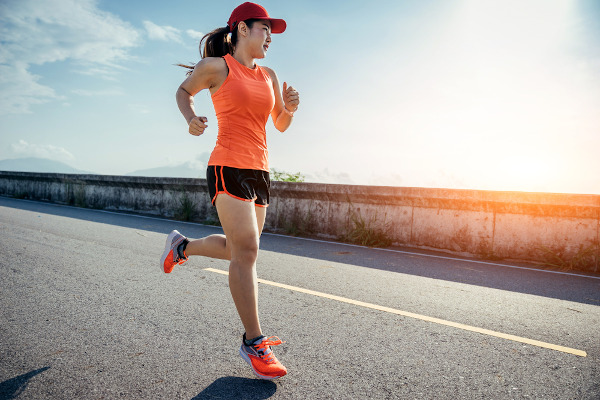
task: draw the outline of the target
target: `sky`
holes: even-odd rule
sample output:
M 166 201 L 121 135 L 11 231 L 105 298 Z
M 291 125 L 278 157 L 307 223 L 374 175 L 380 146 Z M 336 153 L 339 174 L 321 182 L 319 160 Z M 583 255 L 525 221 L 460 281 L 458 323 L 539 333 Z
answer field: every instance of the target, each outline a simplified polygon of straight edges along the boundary
M 284 134 L 277 131 L 270 120 L 266 128 L 272 169 L 303 173 L 308 181 L 369 185 L 600 194 L 600 0 L 487 0 L 303 1 L 271 0 L 261 2 L 273 17 L 286 19 L 289 28 L 282 35 L 274 35 L 267 57 L 257 63 L 274 68 L 280 80 L 298 89 L 301 103 L 292 125 Z M 78 169 L 100 174 L 122 175 L 137 170 L 188 163 L 204 178 L 206 162 L 216 140 L 217 122 L 208 92 L 200 92 L 195 98 L 197 114 L 207 116 L 209 128 L 201 137 L 191 136 L 175 102 L 175 91 L 185 78 L 185 70 L 173 64 L 199 61 L 199 37 L 215 28 L 225 26 L 231 12 L 241 1 L 69 0 L 1 0 L 0 5 L 0 159 L 40 157 L 64 162 Z

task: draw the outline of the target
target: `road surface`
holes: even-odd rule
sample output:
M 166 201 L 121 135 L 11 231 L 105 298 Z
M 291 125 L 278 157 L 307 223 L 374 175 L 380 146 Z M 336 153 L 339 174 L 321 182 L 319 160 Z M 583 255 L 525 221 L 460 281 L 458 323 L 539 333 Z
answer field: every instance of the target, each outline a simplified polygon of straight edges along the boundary
M 273 349 L 290 372 L 282 379 L 272 382 L 257 380 L 238 353 L 242 329 L 228 290 L 225 261 L 195 257 L 166 276 L 157 267 L 167 234 L 174 228 L 192 238 L 219 232 L 221 228 L 5 198 L 0 200 L 0 398 L 39 399 L 45 398 L 94 399 L 131 398 L 162 399 L 484 399 L 600 399 L 600 279 L 457 259 L 432 253 L 389 251 L 266 234 L 262 238 L 258 266 L 261 322 L 266 335 L 277 335 L 288 343 Z

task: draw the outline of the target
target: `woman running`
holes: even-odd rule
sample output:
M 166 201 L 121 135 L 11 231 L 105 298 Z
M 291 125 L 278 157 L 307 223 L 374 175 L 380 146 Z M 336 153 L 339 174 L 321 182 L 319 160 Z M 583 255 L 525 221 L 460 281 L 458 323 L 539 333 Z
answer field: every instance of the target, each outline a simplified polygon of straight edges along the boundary
M 192 255 L 230 260 L 229 271 L 229 285 L 232 297 L 245 330 L 240 351 L 242 358 L 251 365 L 255 374 L 262 379 L 274 379 L 284 376 L 288 371 L 274 356 L 270 346 L 282 344 L 278 337 L 265 337 L 262 333 L 258 313 L 258 291 L 256 265 L 260 237 L 265 221 L 270 185 L 265 126 L 270 115 L 277 130 L 283 132 L 289 127 L 299 104 L 298 92 L 284 81 L 282 92 L 275 72 L 269 68 L 257 65 L 254 60 L 264 58 L 271 43 L 271 34 L 284 32 L 286 28 L 285 20 L 270 18 L 264 7 L 247 1 L 233 10 L 226 27 L 217 29 L 204 36 L 200 43 L 205 42 L 201 60 L 192 70 L 176 92 L 177 105 L 189 125 L 189 133 L 195 136 L 202 135 L 207 127 L 207 117 L 195 115 L 193 97 L 205 88 L 210 91 L 218 122 L 217 142 L 208 163 L 207 182 L 212 203 L 216 208 L 225 235 L 213 235 L 197 240 L 189 240 L 175 230 L 168 235 L 160 267 L 166 273 L 170 273 L 176 265 L 182 264 Z

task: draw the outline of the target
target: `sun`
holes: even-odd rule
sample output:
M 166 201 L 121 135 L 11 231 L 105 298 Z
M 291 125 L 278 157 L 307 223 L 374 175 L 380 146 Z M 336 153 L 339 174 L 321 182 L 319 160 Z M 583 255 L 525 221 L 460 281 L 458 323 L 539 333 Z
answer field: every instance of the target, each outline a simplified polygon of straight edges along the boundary
M 461 154 L 461 158 L 453 160 L 457 171 L 472 187 L 499 190 L 534 191 L 560 190 L 561 185 L 568 186 L 567 177 L 558 173 L 561 165 L 578 163 L 576 159 L 565 158 L 564 143 L 568 132 L 573 132 L 582 121 L 577 116 L 582 114 L 582 103 L 590 89 L 574 83 L 577 62 L 568 52 L 575 39 L 573 2 L 534 0 L 524 2 L 507 0 L 496 1 L 464 0 L 449 19 L 438 41 L 432 45 L 429 63 L 444 61 L 439 74 L 423 86 L 420 102 L 428 105 L 428 119 L 420 121 L 420 132 L 434 138 L 441 148 Z M 454 168 L 449 162 L 447 169 Z

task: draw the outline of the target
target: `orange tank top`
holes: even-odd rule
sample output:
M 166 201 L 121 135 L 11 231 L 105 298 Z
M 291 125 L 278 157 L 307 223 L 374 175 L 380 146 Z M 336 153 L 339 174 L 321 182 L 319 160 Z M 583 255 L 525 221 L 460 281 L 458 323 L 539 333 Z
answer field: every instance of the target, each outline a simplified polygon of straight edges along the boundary
M 269 171 L 265 126 L 275 103 L 272 81 L 269 73 L 257 65 L 253 70 L 241 64 L 228 53 L 224 57 L 229 70 L 227 78 L 219 89 L 212 95 L 212 99 L 218 122 L 218 132 L 216 145 L 209 160 L 208 165 L 226 166 L 241 169 L 251 169 Z

